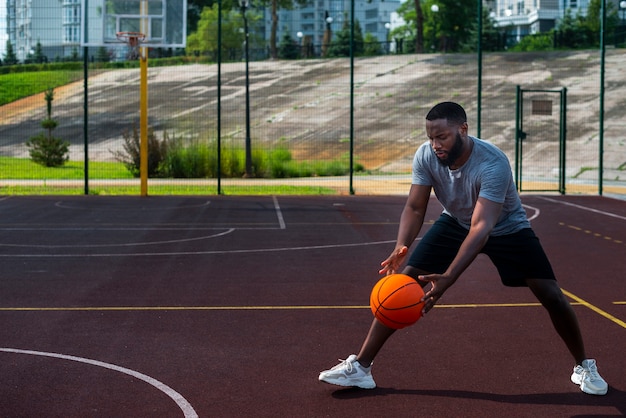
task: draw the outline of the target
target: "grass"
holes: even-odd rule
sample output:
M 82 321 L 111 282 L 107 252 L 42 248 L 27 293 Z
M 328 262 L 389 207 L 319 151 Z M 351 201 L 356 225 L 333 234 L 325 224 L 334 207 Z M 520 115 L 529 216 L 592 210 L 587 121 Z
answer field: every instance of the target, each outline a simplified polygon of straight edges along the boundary
M 29 159 L 6 157 L 0 157 L 0 180 L 26 180 L 25 184 L 0 186 L 0 195 L 84 195 L 84 163 L 75 161 L 70 161 L 61 167 L 53 168 L 44 167 L 34 163 Z M 89 162 L 89 180 L 112 180 L 110 184 L 89 185 L 89 194 L 96 195 L 140 195 L 140 190 L 139 186 L 115 180 L 131 180 L 138 182 L 131 174 L 122 163 L 112 162 L 95 162 Z M 314 186 L 261 185 L 259 186 L 222 186 L 222 193 L 226 195 L 303 195 L 336 194 L 334 189 Z M 217 186 L 185 184 L 178 181 L 174 184 L 168 184 L 149 185 L 148 195 L 217 195 Z M 68 185 L 59 185 L 53 180 L 69 180 Z
M 596 168 L 590 167 L 581 167 L 579 171 L 574 175 L 571 177 L 575 179 L 582 175 L 584 173 L 588 171 L 591 171 L 595 169 Z
M 29 72 L 4 74 L 0 75 L 0 106 L 12 102 L 16 100 L 46 91 L 49 88 L 55 88 L 82 79 L 82 71 L 41 71 L 39 72 Z
M 55 168 L 44 167 L 33 162 L 29 159 L 8 157 L 4 157 L 0 156 L 0 180 L 84 180 L 84 162 L 70 161 L 63 166 Z M 133 178 L 131 174 L 123 164 L 115 162 L 103 162 L 89 161 L 89 175 L 90 179 L 129 179 Z
M 291 186 L 278 185 L 274 186 L 222 186 L 222 195 L 327 195 L 338 194 L 334 189 L 314 186 Z M 84 195 L 84 185 L 71 187 L 57 186 L 23 186 L 0 186 L 0 195 Z M 148 187 L 148 195 L 153 196 L 178 195 L 186 196 L 197 195 L 217 195 L 217 190 L 215 186 L 173 185 L 157 185 Z M 113 195 L 140 195 L 140 186 L 116 185 L 105 186 L 89 187 L 89 194 L 102 196 Z

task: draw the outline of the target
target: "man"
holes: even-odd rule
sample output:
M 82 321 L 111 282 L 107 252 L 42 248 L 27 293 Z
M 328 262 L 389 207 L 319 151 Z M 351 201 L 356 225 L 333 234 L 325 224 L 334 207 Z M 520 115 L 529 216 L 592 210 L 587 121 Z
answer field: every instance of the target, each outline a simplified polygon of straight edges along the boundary
M 548 312 L 554 327 L 577 362 L 570 379 L 585 393 L 599 395 L 607 394 L 608 385 L 598 373 L 595 360 L 587 358 L 576 315 L 557 283 L 551 266 L 538 240 L 530 226 L 513 181 L 510 165 L 505 154 L 493 145 L 468 135 L 467 115 L 461 105 L 451 102 L 443 102 L 433 107 L 426 116 L 426 131 L 429 141 L 418 148 L 413 161 L 412 185 L 401 216 L 396 245 L 390 256 L 381 263 L 380 274 L 393 274 L 399 269 L 410 247 L 421 231 L 432 188 L 444 209 L 443 213 L 420 241 L 402 272 L 417 280 L 422 286 L 431 285 L 423 297 L 424 305 L 423 313 L 429 312 L 447 289 L 452 286 L 479 253 L 485 253 L 495 265 L 505 286 L 527 286 Z M 352 355 L 333 368 L 320 373 L 319 380 L 332 384 L 370 389 L 377 387 L 370 372 L 374 358 L 394 331 L 375 319 L 358 355 Z

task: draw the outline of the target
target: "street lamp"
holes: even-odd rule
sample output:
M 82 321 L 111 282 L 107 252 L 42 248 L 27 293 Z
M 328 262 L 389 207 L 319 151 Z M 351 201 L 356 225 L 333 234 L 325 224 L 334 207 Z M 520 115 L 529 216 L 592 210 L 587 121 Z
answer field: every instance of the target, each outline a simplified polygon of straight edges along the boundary
M 625 16 L 624 16 L 626 9 L 626 0 L 623 0 L 619 2 L 619 7 L 621 11 L 622 17 L 622 26 L 624 26 Z
M 390 35 L 389 37 L 390 32 L 391 24 L 388 22 L 384 24 L 384 26 L 386 30 L 386 38 L 385 38 L 387 49 L 387 51 L 388 55 L 391 51 L 390 44 Z
M 249 87 L 249 36 L 248 23 L 246 15 L 246 11 L 250 4 L 249 0 L 239 0 L 239 4 L 244 22 L 245 69 L 245 110 L 246 126 L 245 149 L 245 172 L 244 177 L 253 177 L 252 168 L 251 140 L 250 135 L 250 110 Z
M 304 36 L 303 32 L 299 31 L 296 34 L 300 48 L 299 54 L 304 57 L 305 55 L 303 40 L 303 36 Z
M 438 29 L 438 20 L 436 16 L 434 16 L 434 36 L 433 34 L 434 41 L 437 41 Z M 433 4 L 431 7 L 431 12 L 436 15 L 439 11 L 439 7 L 437 4 Z M 434 49 L 434 44 L 433 47 Z
M 326 56 L 328 48 L 330 44 L 332 38 L 332 34 L 331 23 L 333 22 L 333 18 L 329 15 L 328 11 L 325 11 L 325 21 L 326 25 L 323 37 L 322 44 L 322 56 Z

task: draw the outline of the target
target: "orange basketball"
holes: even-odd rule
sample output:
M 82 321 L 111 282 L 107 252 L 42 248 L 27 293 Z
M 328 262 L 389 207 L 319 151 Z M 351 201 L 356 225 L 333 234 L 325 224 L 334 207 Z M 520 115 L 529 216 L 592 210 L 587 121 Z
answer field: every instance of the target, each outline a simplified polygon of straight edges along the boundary
M 422 309 L 424 304 L 421 300 L 424 294 L 422 287 L 412 277 L 402 274 L 393 274 L 382 278 L 374 287 L 370 296 L 370 307 L 375 317 L 385 325 L 394 329 L 401 329 L 414 323 L 422 316 Z

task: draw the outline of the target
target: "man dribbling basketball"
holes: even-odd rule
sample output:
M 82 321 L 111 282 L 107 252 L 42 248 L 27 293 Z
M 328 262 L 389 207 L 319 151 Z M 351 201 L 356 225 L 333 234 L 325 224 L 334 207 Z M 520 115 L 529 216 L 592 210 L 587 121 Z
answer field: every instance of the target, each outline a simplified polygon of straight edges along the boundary
M 402 273 L 412 277 L 424 286 L 430 282 L 431 286 L 424 296 L 424 314 L 430 310 L 449 287 L 453 285 L 480 252 L 486 254 L 495 265 L 505 286 L 527 286 L 548 312 L 558 334 L 563 340 L 576 362 L 571 379 L 586 394 L 605 395 L 609 387 L 598 373 L 595 360 L 587 358 L 576 315 L 557 283 L 551 266 L 527 218 L 516 189 L 508 160 L 505 154 L 495 146 L 477 138 L 469 136 L 466 113 L 460 105 L 452 102 L 442 102 L 433 107 L 426 116 L 426 131 L 429 141 L 418 149 L 413 160 L 412 183 L 407 201 L 401 215 L 396 245 L 390 256 L 382 262 L 381 274 L 393 274 L 399 269 L 410 247 L 420 233 L 432 189 L 444 208 L 443 213 L 420 241 L 408 261 Z M 370 389 L 376 387 L 371 372 L 371 365 L 378 352 L 395 331 L 375 319 L 358 355 L 352 355 L 333 368 L 320 373 L 319 380 L 332 384 Z

